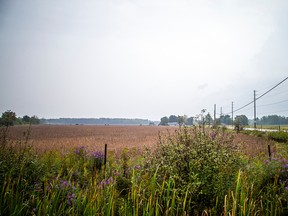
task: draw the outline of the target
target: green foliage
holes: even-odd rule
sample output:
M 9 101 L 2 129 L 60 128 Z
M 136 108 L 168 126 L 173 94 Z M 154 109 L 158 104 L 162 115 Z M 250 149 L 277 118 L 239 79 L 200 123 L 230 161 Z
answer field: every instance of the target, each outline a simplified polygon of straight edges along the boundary
M 287 132 L 279 131 L 277 132 L 269 132 L 268 134 L 268 138 L 275 141 L 284 143 L 288 143 L 288 134 Z
M 248 120 L 247 116 L 243 115 L 237 115 L 235 118 L 234 123 L 235 129 L 238 131 L 242 130 L 244 126 L 248 125 Z
M 160 121 L 159 125 L 165 126 L 168 125 L 169 120 L 168 117 L 164 116 L 166 117 L 162 117 Z
M 170 115 L 168 121 L 171 122 L 178 122 L 178 117 L 175 115 Z
M 242 130 L 241 133 L 254 136 L 259 137 L 263 137 L 263 138 L 267 137 L 266 134 L 266 132 L 255 130 Z
M 232 120 L 230 116 L 231 115 L 224 115 L 220 116 L 219 122 L 222 124 L 229 125 L 233 124 L 232 123 Z
M 13 126 L 14 124 L 14 123 L 17 119 L 15 112 L 13 112 L 10 110 L 7 111 L 3 113 L 2 112 L 2 116 L 0 120 L 0 126 L 4 126 L 8 127 L 9 126 Z
M 288 117 L 275 115 L 267 115 L 269 116 L 264 116 L 259 120 L 258 124 L 269 125 L 273 125 L 288 124 Z
M 209 125 L 211 125 L 213 122 L 213 120 L 209 112 L 205 117 L 205 122 Z
M 162 182 L 164 178 L 171 179 L 175 182 L 175 187 L 183 192 L 188 191 L 188 195 L 192 197 L 194 208 L 201 211 L 208 207 L 211 207 L 215 204 L 217 196 L 221 199 L 232 185 L 235 179 L 235 174 L 241 164 L 241 158 L 232 142 L 232 137 L 225 133 L 215 130 L 204 131 L 200 128 L 194 127 L 189 129 L 185 127 L 178 130 L 174 134 L 167 137 L 160 137 L 159 143 L 157 149 L 153 152 L 148 151 L 146 155 L 145 165 L 146 171 L 153 173 L 157 169 L 158 177 L 158 181 Z
M 194 121 L 194 118 L 193 117 L 189 117 L 188 119 L 187 117 L 186 124 L 187 125 L 193 125 Z

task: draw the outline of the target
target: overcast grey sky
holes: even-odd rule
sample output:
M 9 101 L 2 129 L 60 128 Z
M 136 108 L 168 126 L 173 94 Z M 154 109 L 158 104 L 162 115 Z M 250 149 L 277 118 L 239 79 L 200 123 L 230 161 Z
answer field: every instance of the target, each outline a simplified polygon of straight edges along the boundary
M 288 76 L 288 47 L 287 43 L 288 33 L 288 0 L 158 0 L 40 0 L 0 0 L 0 111 L 13 110 L 20 116 L 31 115 L 48 118 L 59 117 L 107 117 L 146 118 L 157 121 L 163 116 L 172 114 L 193 116 L 205 107 L 212 115 L 214 104 L 217 104 L 217 114 L 221 108 L 225 114 L 231 111 L 231 102 L 234 101 L 236 109 L 253 100 L 253 89 L 257 90 L 258 96 Z M 260 105 L 258 114 L 276 114 L 288 116 L 288 80 L 256 103 Z M 253 117 L 253 107 L 247 107 L 242 113 Z

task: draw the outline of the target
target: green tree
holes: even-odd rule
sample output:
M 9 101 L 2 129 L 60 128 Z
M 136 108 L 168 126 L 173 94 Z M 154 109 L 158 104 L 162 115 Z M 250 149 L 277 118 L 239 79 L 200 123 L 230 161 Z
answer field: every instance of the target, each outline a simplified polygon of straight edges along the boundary
M 166 115 L 164 118 L 163 116 L 160 120 L 159 126 L 160 125 L 167 126 L 169 121 L 168 117 Z
M 31 117 L 31 124 L 40 124 L 40 119 L 36 116 L 35 115 Z
M 235 130 L 239 131 L 243 129 L 244 126 L 248 125 L 248 120 L 247 116 L 243 115 L 238 115 L 237 117 L 236 115 L 234 122 Z
M 231 125 L 232 121 L 231 117 L 229 116 L 231 115 L 222 115 L 220 118 L 220 123 L 223 124 L 227 125 Z
M 205 120 L 206 124 L 211 125 L 213 121 L 212 117 L 211 116 L 209 112 L 205 117 Z
M 188 119 L 187 117 L 186 124 L 189 125 L 193 125 L 194 123 L 194 118 L 193 117 L 189 117 Z
M 15 112 L 13 112 L 10 110 L 7 111 L 3 113 L 2 112 L 1 122 L 0 120 L 0 125 L 8 127 L 9 126 L 13 126 L 15 121 L 16 121 L 17 118 Z
M 181 127 L 182 126 L 185 124 L 187 117 L 188 116 L 183 115 L 185 116 L 178 116 L 178 123 Z
M 170 115 L 169 118 L 169 122 L 178 122 L 178 117 L 175 115 Z
M 31 119 L 28 115 L 24 115 L 26 116 L 23 116 L 22 120 L 24 124 L 30 123 Z
M 241 124 L 239 125 L 245 126 L 249 124 L 249 121 L 246 115 L 237 115 L 235 118 L 235 122 L 239 122 Z

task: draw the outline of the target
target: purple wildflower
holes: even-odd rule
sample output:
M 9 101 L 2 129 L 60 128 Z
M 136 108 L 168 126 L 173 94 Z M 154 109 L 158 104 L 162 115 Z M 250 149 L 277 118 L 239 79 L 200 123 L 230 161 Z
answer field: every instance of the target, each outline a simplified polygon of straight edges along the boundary
M 109 185 L 113 183 L 113 179 L 114 178 L 110 177 L 106 180 L 102 180 L 100 183 L 100 186 L 102 187 L 106 187 L 104 186 Z
M 104 154 L 100 151 L 97 151 L 92 153 L 91 152 L 91 156 L 94 158 L 99 159 L 103 159 L 104 158 Z
M 106 180 L 106 185 L 108 185 L 113 182 L 113 178 L 111 177 Z
M 134 167 L 135 170 L 140 170 L 141 168 L 141 166 L 139 165 L 137 165 L 135 166 Z
M 212 139 L 216 139 L 215 138 L 217 134 L 216 132 L 212 132 L 210 135 Z
M 85 149 L 85 147 L 83 146 L 80 147 L 75 149 L 74 153 L 77 155 L 82 155 L 84 153 Z
M 103 179 L 100 183 L 101 186 L 104 186 L 105 185 L 105 181 Z
M 71 206 L 73 202 L 74 204 L 76 200 L 75 199 L 75 195 L 73 192 L 72 194 L 68 194 L 68 200 L 67 201 L 68 205 L 70 205 Z
M 121 174 L 116 170 L 115 169 L 114 174 L 115 176 L 119 176 Z

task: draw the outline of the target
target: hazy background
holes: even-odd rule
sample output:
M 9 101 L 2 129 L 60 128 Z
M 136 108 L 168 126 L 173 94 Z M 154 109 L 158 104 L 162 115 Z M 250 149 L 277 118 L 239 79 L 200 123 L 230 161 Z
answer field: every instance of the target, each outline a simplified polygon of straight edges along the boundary
M 10 109 L 20 116 L 31 115 L 48 118 L 67 117 L 99 117 L 146 118 L 158 121 L 162 116 L 174 114 L 192 116 L 199 113 L 204 107 L 213 115 L 213 108 L 216 103 L 218 115 L 221 107 L 224 114 L 230 112 L 232 100 L 236 109 L 253 100 L 253 90 L 257 90 L 258 96 L 288 76 L 287 44 L 288 32 L 288 1 L 284 0 L 175 0 L 84 0 L 0 0 L 0 112 Z M 257 112 L 259 116 L 273 114 L 288 116 L 288 80 L 257 102 Z M 235 114 L 246 114 L 249 118 L 253 118 L 253 104 Z

